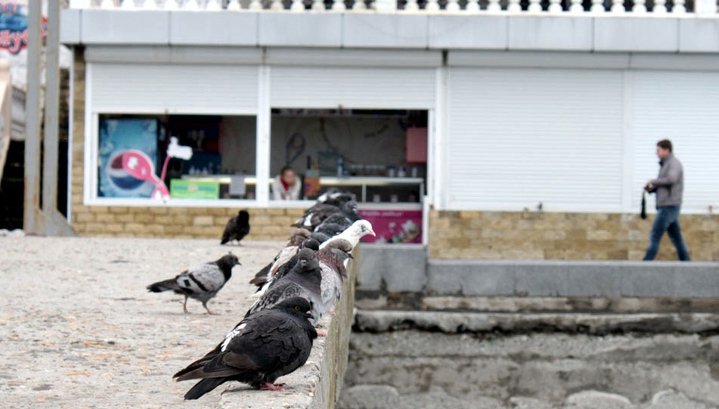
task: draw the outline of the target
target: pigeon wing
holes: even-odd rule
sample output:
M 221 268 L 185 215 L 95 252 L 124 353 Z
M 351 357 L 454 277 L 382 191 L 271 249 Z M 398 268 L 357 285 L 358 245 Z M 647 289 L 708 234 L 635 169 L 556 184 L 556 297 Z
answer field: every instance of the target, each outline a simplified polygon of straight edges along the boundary
M 214 263 L 206 263 L 188 270 L 183 279 L 183 284 L 194 291 L 196 293 L 210 293 L 219 291 L 223 287 L 226 282 L 224 275 L 218 265 Z
M 306 291 L 300 285 L 288 280 L 281 280 L 274 285 L 264 293 L 262 297 L 251 307 L 247 313 L 247 315 L 269 308 L 286 299 L 298 296 L 307 298 Z

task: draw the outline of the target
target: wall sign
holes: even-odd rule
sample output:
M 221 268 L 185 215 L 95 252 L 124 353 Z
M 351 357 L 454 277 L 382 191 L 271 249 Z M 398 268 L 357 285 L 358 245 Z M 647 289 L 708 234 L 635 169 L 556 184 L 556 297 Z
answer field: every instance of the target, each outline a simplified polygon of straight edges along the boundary
M 27 18 L 28 10 L 27 4 L 19 2 L 0 2 L 0 49 L 5 49 L 15 56 L 27 47 L 28 37 L 28 22 Z M 47 29 L 47 18 L 43 16 L 42 21 L 41 35 L 44 40 Z

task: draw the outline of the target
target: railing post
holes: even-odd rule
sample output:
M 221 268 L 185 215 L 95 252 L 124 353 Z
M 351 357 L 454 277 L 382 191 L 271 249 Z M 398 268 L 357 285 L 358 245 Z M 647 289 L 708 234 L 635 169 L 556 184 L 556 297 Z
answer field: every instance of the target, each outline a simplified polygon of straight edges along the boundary
M 699 15 L 715 15 L 717 12 L 717 5 L 716 0 L 695 0 L 695 13 Z

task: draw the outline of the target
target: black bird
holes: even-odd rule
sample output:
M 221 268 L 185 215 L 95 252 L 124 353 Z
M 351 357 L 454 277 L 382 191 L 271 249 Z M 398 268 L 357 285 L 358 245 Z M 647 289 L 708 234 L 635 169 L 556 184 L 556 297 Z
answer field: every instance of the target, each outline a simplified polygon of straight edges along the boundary
M 183 294 L 185 298 L 183 305 L 184 312 L 188 313 L 186 305 L 188 297 L 202 302 L 203 307 L 207 310 L 208 314 L 213 314 L 207 306 L 207 302 L 216 295 L 219 291 L 229 280 L 232 274 L 232 268 L 237 265 L 241 265 L 237 257 L 230 253 L 218 259 L 218 260 L 193 267 L 181 273 L 174 278 L 154 283 L 146 287 L 149 291 L 157 293 L 171 290 L 179 294 Z
M 310 301 L 313 305 L 312 311 L 313 317 L 311 321 L 314 325 L 319 318 L 319 309 L 322 305 L 321 292 L 321 283 L 322 277 L 321 270 L 317 254 L 313 250 L 307 249 L 301 249 L 298 255 L 298 260 L 294 267 L 282 278 L 271 283 L 269 287 L 248 311 L 246 317 L 260 311 L 270 308 L 284 300 L 294 297 L 301 297 Z
M 285 300 L 271 308 L 246 317 L 235 327 L 215 349 L 172 376 L 178 381 L 202 379 L 184 395 L 185 399 L 197 399 L 228 381 L 236 381 L 250 384 L 254 388 L 265 390 L 283 390 L 285 386 L 275 384 L 276 379 L 293 371 L 305 364 L 310 354 L 313 342 L 318 334 L 308 320 L 311 316 L 311 304 L 303 298 L 296 297 Z
M 239 242 L 250 232 L 249 213 L 245 210 L 240 210 L 238 215 L 229 219 L 225 227 L 221 240 L 221 246 L 231 241 L 236 240 Z

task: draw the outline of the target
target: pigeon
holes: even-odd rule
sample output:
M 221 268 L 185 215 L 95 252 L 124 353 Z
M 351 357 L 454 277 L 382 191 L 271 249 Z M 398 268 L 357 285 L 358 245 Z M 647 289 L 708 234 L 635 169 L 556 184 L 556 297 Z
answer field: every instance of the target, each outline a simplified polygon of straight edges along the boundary
M 339 234 L 352 224 L 347 218 L 343 218 L 346 220 L 341 224 L 331 222 L 327 222 L 327 219 L 317 227 L 313 233 L 320 233 L 325 235 L 329 237 L 332 237 Z
M 173 378 L 179 381 L 202 379 L 183 396 L 187 400 L 198 399 L 227 381 L 236 381 L 250 384 L 254 388 L 265 390 L 284 390 L 284 385 L 275 384 L 276 379 L 290 373 L 305 364 L 310 354 L 313 342 L 318 334 L 308 320 L 311 316 L 311 304 L 303 298 L 295 297 L 285 300 L 271 308 L 246 317 L 230 331 L 222 342 L 214 349 L 203 357 L 175 374 Z
M 375 236 L 375 232 L 373 231 L 371 223 L 368 221 L 363 219 L 354 222 L 353 224 L 340 234 L 331 238 L 330 240 L 326 241 L 320 245 L 320 250 L 327 246 L 334 241 L 343 239 L 348 241 L 352 246 L 353 249 L 362 237 L 369 235 Z
M 293 256 L 285 263 L 279 267 L 275 273 L 266 275 L 262 281 L 259 277 L 255 277 L 251 282 L 259 287 L 257 292 L 257 296 L 261 296 L 265 292 L 272 282 L 286 275 L 294 266 L 297 262 L 299 257 L 299 251 L 305 247 L 314 251 L 318 251 L 320 243 L 312 238 L 309 238 L 302 243 L 297 250 L 297 253 Z
M 250 284 L 254 284 L 261 287 L 267 282 L 269 278 L 273 276 L 275 272 L 298 252 L 302 243 L 308 238 L 310 237 L 310 232 L 305 229 L 296 229 L 293 233 L 283 249 L 276 255 L 273 261 L 258 272 L 250 282 Z
M 241 265 L 237 257 L 233 254 L 229 253 L 218 260 L 193 267 L 181 273 L 174 278 L 154 283 L 146 287 L 149 291 L 157 293 L 171 290 L 179 294 L 183 294 L 185 298 L 183 305 L 184 312 L 188 313 L 186 305 L 188 297 L 202 302 L 203 307 L 207 310 L 208 314 L 213 314 L 207 306 L 207 302 L 216 295 L 219 291 L 229 280 L 232 274 L 232 268 L 237 265 Z
M 298 253 L 294 256 L 286 263 L 279 268 L 270 278 L 266 285 L 269 286 L 272 282 L 280 279 L 289 273 L 295 265 L 299 259 L 299 249 Z M 315 251 L 315 252 L 319 250 L 320 243 L 312 238 L 308 238 L 310 239 L 305 240 L 300 247 L 300 250 L 306 248 Z
M 221 245 L 223 245 L 234 240 L 235 240 L 239 243 L 250 231 L 249 214 L 246 210 L 240 210 L 238 215 L 229 219 L 225 227 L 221 240 Z
M 332 204 L 338 206 L 342 205 L 341 204 L 350 200 L 355 200 L 355 195 L 350 192 L 343 192 L 336 188 L 330 188 L 322 194 L 317 198 L 317 203 Z
M 320 311 L 321 305 L 321 270 L 316 252 L 309 249 L 301 249 L 298 255 L 298 260 L 294 267 L 281 279 L 272 282 L 267 290 L 255 303 L 248 311 L 246 317 L 258 312 L 270 308 L 286 299 L 293 297 L 301 297 L 306 299 L 312 303 L 312 325 L 316 324 L 319 318 L 316 314 Z
M 318 256 L 321 270 L 321 297 L 322 303 L 321 308 L 318 308 L 319 313 L 318 321 L 326 311 L 332 311 L 335 305 L 339 300 L 341 296 L 342 285 L 347 276 L 346 262 L 353 257 L 350 254 L 353 248 L 350 242 L 343 239 L 334 240 L 327 246 L 318 252 Z
M 296 220 L 292 225 L 295 227 L 304 227 L 312 230 L 329 216 L 339 213 L 342 211 L 340 207 L 328 204 L 320 203 L 313 206 L 306 211 L 302 218 Z
M 322 232 L 315 232 L 311 233 L 310 238 L 316 241 L 321 244 L 322 243 L 328 240 L 332 237 Z

